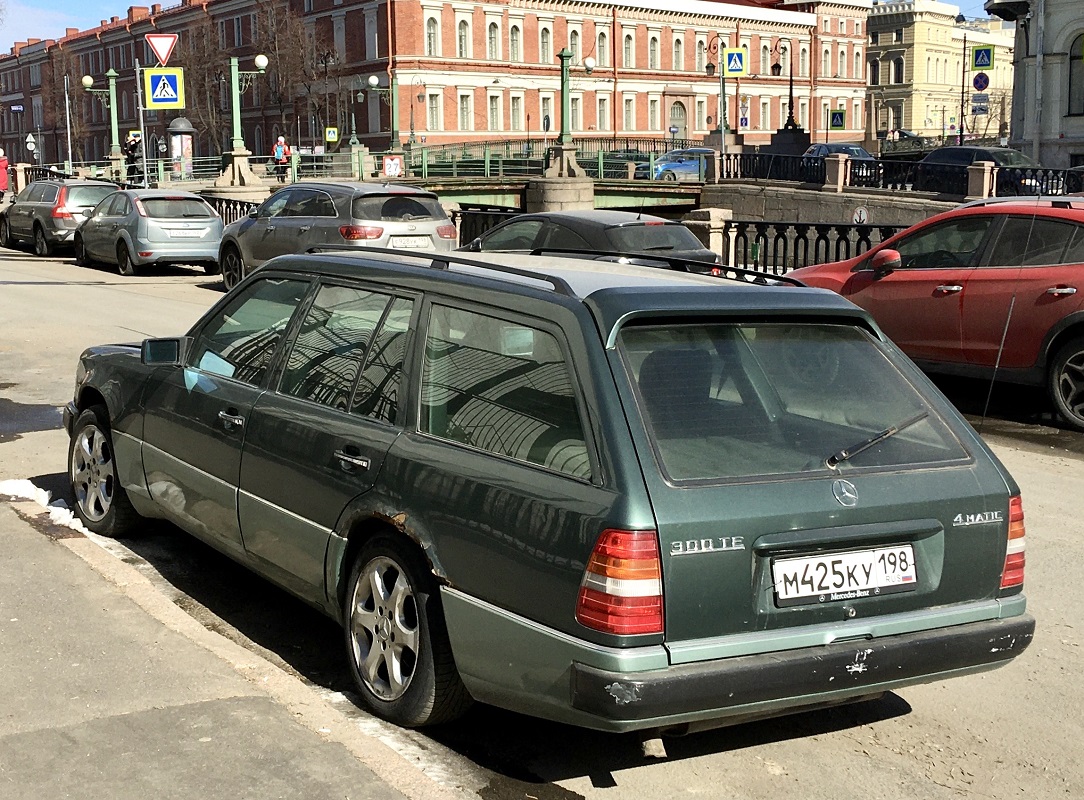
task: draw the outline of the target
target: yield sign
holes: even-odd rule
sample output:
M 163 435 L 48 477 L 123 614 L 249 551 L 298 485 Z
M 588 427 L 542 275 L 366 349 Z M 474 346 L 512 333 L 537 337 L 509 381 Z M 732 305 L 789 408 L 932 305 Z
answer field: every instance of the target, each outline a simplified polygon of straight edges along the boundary
M 178 34 L 156 33 L 145 35 L 146 42 L 158 59 L 161 66 L 165 66 L 178 40 Z

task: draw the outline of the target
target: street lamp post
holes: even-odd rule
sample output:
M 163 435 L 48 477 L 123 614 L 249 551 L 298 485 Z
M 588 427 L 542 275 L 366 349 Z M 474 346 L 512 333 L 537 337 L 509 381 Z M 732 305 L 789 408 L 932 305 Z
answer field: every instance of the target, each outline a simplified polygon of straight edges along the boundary
M 397 76 L 394 71 L 390 75 L 388 87 L 381 87 L 378 75 L 370 75 L 367 80 L 370 90 L 376 93 L 385 104 L 389 107 L 390 113 L 389 138 L 389 149 L 397 149 L 401 146 L 398 117 L 399 111 L 398 86 Z
M 86 92 L 97 98 L 110 112 L 110 125 L 111 141 L 109 158 L 112 163 L 112 171 L 114 175 L 120 175 L 123 158 L 119 137 L 116 85 L 118 73 L 111 68 L 105 73 L 108 89 L 99 89 L 93 88 L 94 80 L 90 75 L 85 75 L 81 78 L 81 82 Z
M 964 142 L 965 122 L 966 100 L 966 79 L 968 64 L 967 65 L 968 42 L 966 33 L 963 34 L 963 47 L 961 71 L 960 112 L 960 117 L 958 131 L 958 144 L 963 146 Z
M 238 57 L 230 57 L 231 102 L 232 114 L 232 149 L 235 154 L 248 153 L 245 149 L 242 132 L 241 115 L 241 94 L 249 88 L 254 78 L 264 73 L 268 65 L 268 58 L 261 53 L 254 57 L 254 65 L 257 71 L 240 71 Z
M 424 84 L 419 76 L 414 76 L 411 81 L 410 110 L 410 130 L 408 140 L 408 145 L 412 146 L 416 143 L 415 122 L 415 111 L 414 111 L 415 97 L 420 102 L 424 101 L 424 94 L 421 92 L 415 92 L 416 88 L 424 88 Z

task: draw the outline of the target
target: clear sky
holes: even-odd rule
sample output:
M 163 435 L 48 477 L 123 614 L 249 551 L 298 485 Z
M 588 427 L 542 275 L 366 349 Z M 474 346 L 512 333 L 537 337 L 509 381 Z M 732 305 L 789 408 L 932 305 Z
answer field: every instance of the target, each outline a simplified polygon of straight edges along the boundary
M 151 0 L 0 0 L 6 8 L 3 22 L 0 26 L 0 52 L 8 52 L 14 42 L 34 38 L 44 39 L 61 37 L 67 27 L 76 27 L 82 30 L 95 27 L 103 20 L 115 16 L 125 16 L 130 5 L 151 5 Z M 966 16 L 986 16 L 983 7 L 985 0 L 960 0 L 955 3 Z M 154 0 L 166 7 L 177 5 L 177 0 Z

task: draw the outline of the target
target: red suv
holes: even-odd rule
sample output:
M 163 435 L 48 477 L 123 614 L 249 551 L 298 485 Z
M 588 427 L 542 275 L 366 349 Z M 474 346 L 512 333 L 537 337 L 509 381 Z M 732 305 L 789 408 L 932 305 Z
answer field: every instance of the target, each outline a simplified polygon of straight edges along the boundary
M 789 274 L 810 286 L 832 289 L 869 311 L 883 329 L 907 355 L 928 371 L 984 377 L 1025 384 L 1045 385 L 1058 411 L 1075 428 L 1084 431 L 1084 295 L 1077 290 L 1084 281 L 1084 205 L 1061 200 L 1018 201 L 962 207 L 937 215 L 898 234 L 863 255 L 849 260 L 798 269 Z

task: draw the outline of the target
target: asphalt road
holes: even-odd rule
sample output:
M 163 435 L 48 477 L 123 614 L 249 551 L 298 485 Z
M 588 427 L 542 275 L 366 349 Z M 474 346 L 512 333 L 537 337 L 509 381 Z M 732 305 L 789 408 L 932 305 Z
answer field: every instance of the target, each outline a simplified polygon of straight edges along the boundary
M 667 759 L 644 758 L 638 737 L 601 734 L 535 720 L 488 707 L 476 707 L 462 722 L 423 732 L 401 731 L 367 716 L 353 705 L 339 630 L 328 620 L 169 525 L 152 523 L 140 537 L 105 545 L 110 552 L 140 570 L 168 598 L 212 630 L 261 655 L 309 685 L 313 703 L 323 703 L 390 747 L 437 783 L 491 800 L 510 798 L 669 798 L 680 794 L 712 797 L 887 798 L 1027 797 L 1041 799 L 1084 797 L 1084 763 L 1076 754 L 1084 734 L 1084 602 L 1076 589 L 1084 584 L 1084 533 L 1074 499 L 1084 496 L 1084 435 L 1060 428 L 1040 392 L 954 380 L 938 383 L 977 426 L 1022 486 L 1028 534 L 1027 595 L 1039 625 L 1034 645 L 1012 665 L 993 672 L 900 691 L 875 702 L 735 727 L 666 741 Z M 64 498 L 66 443 L 57 408 L 69 399 L 77 356 L 86 345 L 181 333 L 222 295 L 219 280 L 185 268 L 146 271 L 134 278 L 0 249 L 0 479 L 26 478 Z M 19 569 L 11 560 L 0 560 L 0 584 L 5 570 Z

